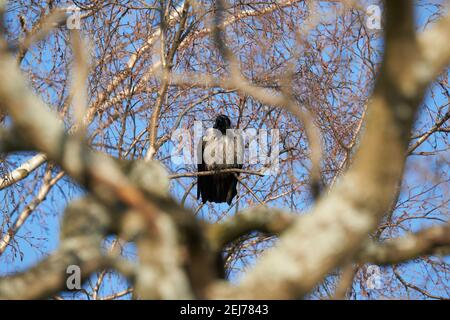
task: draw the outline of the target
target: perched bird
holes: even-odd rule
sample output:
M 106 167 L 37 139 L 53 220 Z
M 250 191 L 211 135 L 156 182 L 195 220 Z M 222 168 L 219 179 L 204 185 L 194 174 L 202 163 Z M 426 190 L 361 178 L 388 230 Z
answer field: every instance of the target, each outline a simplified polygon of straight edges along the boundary
M 202 142 L 198 147 L 198 172 L 211 171 L 219 171 L 225 169 L 236 168 L 241 169 L 243 160 L 243 143 L 242 136 L 231 129 L 231 120 L 225 115 L 219 115 L 215 120 L 213 128 L 208 129 L 206 135 L 202 137 Z M 203 203 L 209 202 L 220 203 L 226 202 L 230 205 L 237 192 L 237 177 L 238 173 L 222 173 L 218 172 L 211 175 L 198 176 L 197 187 L 197 199 L 201 198 Z

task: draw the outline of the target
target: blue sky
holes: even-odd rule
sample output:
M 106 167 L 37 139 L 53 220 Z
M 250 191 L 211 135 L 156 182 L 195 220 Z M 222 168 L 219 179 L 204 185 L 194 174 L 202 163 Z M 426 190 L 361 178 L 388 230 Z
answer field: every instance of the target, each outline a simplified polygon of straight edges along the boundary
M 21 253 L 16 252 L 11 245 L 0 258 L 0 275 L 10 274 L 24 270 L 31 266 L 56 249 L 58 245 L 58 231 L 62 213 L 65 206 L 69 200 L 81 196 L 84 191 L 72 183 L 69 178 L 65 178 L 51 192 L 44 203 L 40 205 L 16 236 L 15 240 L 19 245 Z M 407 213 L 411 215 L 418 214 L 440 203 L 447 201 L 447 211 L 443 210 L 430 213 L 430 221 L 412 220 L 405 223 L 409 230 L 418 230 L 429 224 L 439 223 L 438 219 L 447 220 L 448 216 L 449 179 L 447 174 L 449 167 L 449 150 L 443 158 L 442 154 L 432 157 L 427 157 L 425 164 L 423 156 L 409 156 L 407 163 L 407 169 L 399 202 L 417 193 L 417 206 Z M 34 180 L 35 175 L 31 175 L 20 183 L 9 190 L 0 190 L 0 197 L 3 201 L 2 209 L 11 213 L 17 206 L 19 213 L 24 204 L 30 201 L 39 187 L 39 182 L 35 185 Z M 438 113 L 437 107 L 447 104 L 448 111 L 448 96 L 443 93 L 437 94 L 440 88 L 435 88 L 432 96 L 429 92 L 424 101 L 424 106 L 418 118 L 417 127 L 421 129 L 430 125 Z M 45 74 L 49 72 L 56 56 L 51 50 L 51 41 L 55 38 L 50 37 L 49 42 L 47 46 L 33 48 L 34 52 L 39 51 L 44 58 L 42 63 L 37 65 L 26 59 L 22 68 L 41 68 Z M 424 152 L 447 148 L 448 140 L 448 135 L 432 135 L 427 142 L 420 146 L 417 152 Z M 107 295 L 127 288 L 127 283 L 122 277 L 113 274 L 100 291 L 100 295 Z M 408 281 L 430 281 L 420 278 L 417 274 L 430 267 L 420 262 L 411 262 L 401 267 L 407 270 L 403 274 Z M 417 24 L 420 29 L 435 12 L 435 8 L 429 4 L 436 3 L 440 1 L 422 1 L 425 5 L 417 8 Z M 185 178 L 171 182 L 171 191 L 175 198 L 182 199 L 185 190 L 185 186 L 192 182 L 192 178 Z M 33 153 L 9 156 L 8 161 L 20 163 L 29 158 Z M 306 210 L 311 204 L 310 199 L 296 199 L 296 205 L 299 210 Z M 424 181 L 423 175 L 417 173 L 422 169 L 431 173 L 438 172 L 440 177 L 430 177 L 430 181 Z M 137 133 L 146 128 L 147 122 L 141 119 L 134 123 Z M 51 87 L 39 90 L 46 92 L 45 100 L 51 101 L 55 94 Z M 449 296 L 448 292 L 443 291 L 437 287 L 430 287 L 430 292 L 438 295 Z M 160 153 L 164 155 L 169 155 L 173 146 L 169 143 L 164 145 Z M 227 204 L 214 205 L 217 212 L 222 213 L 229 211 Z M 209 207 L 204 205 L 199 214 L 199 218 L 208 218 Z M 186 205 L 194 209 L 198 206 L 198 202 L 189 196 Z M 134 251 L 133 246 L 129 244 L 126 248 L 126 255 L 134 259 Z M 14 10 L 5 18 L 13 24 L 17 24 Z M 382 268 L 384 277 L 392 277 L 392 271 L 388 268 Z M 433 283 L 433 278 L 444 275 L 427 271 Z M 442 182 L 435 188 L 427 190 L 437 179 Z M 375 39 L 373 45 L 378 48 L 382 48 L 382 42 Z M 306 169 L 297 167 L 297 174 L 306 174 Z M 374 290 L 371 297 L 379 297 L 382 292 Z M 282 205 L 282 201 L 274 201 L 269 205 L 276 206 Z M 236 110 L 226 110 L 236 118 L 237 114 Z M 401 207 L 393 214 L 398 215 L 403 214 Z M 14 220 L 18 216 L 16 211 L 10 218 Z M 0 226 L 4 223 L 4 216 L 0 216 Z M 39 168 L 38 174 L 42 174 L 45 166 Z M 247 205 L 242 201 L 239 205 L 240 209 Z M 232 274 L 232 280 L 238 278 L 239 274 Z M 358 290 L 356 290 L 358 297 L 364 298 Z M 229 214 L 234 214 L 236 208 L 232 208 Z M 84 294 L 79 294 L 76 298 L 84 298 Z M 129 102 L 133 105 L 134 101 L 124 101 L 124 105 Z M 223 99 L 228 99 L 227 95 L 223 93 Z M 411 297 L 423 298 L 418 294 Z M 137 22 L 130 18 L 130 24 Z M 401 236 L 404 232 L 399 232 L 396 236 Z M 94 274 L 91 281 L 95 281 L 96 276 Z M 195 187 L 191 192 L 195 196 Z M 447 278 L 447 284 L 450 285 L 450 279 Z M 67 299 L 73 294 L 66 294 Z M 211 105 L 219 110 L 219 106 Z M 255 181 L 255 189 L 259 182 Z M 111 155 L 117 155 L 114 150 Z M 123 32 L 128 31 L 125 26 Z M 92 127 L 97 127 L 95 122 Z M 448 77 L 448 71 L 444 76 Z M 269 177 L 260 179 L 272 179 Z M 359 76 L 356 72 L 354 77 Z M 450 259 L 446 258 L 448 264 Z M 14 194 L 12 198 L 10 192 Z

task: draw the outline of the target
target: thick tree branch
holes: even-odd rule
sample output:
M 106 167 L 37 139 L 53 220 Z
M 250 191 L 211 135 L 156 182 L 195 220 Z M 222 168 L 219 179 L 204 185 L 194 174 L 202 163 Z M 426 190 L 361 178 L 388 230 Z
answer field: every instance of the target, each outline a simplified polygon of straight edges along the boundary
M 390 265 L 400 263 L 423 256 L 430 255 L 445 255 L 450 254 L 450 224 L 440 226 L 434 226 L 416 233 L 412 233 L 400 238 L 394 239 L 390 239 L 382 243 L 378 243 L 374 241 L 368 241 L 357 255 L 357 260 L 362 263 L 371 263 L 379 265 Z
M 414 30 L 413 4 L 410 0 L 385 1 L 386 9 L 385 51 L 383 63 L 368 110 L 366 129 L 352 166 L 326 197 L 322 198 L 311 212 L 297 219 L 292 226 L 282 235 L 276 248 L 265 253 L 255 267 L 246 274 L 240 284 L 236 286 L 219 285 L 211 289 L 211 298 L 299 298 L 307 293 L 334 268 L 349 260 L 358 249 L 363 239 L 374 229 L 384 213 L 388 211 L 394 198 L 396 188 L 401 178 L 412 125 L 418 108 L 430 79 L 424 82 L 417 72 L 415 64 L 421 62 Z
M 208 228 L 207 235 L 212 247 L 215 251 L 219 251 L 232 242 L 242 236 L 254 231 L 270 234 L 279 235 L 283 232 L 293 223 L 295 216 L 284 211 L 273 208 L 259 206 L 254 208 L 243 211 L 225 220 L 225 221 L 210 225 Z
M 0 40 L 0 109 L 10 115 L 18 132 L 17 137 L 45 155 L 93 194 L 95 210 L 69 210 L 63 220 L 61 247 L 57 252 L 26 272 L 0 278 L 0 298 L 42 298 L 64 289 L 67 264 L 78 264 L 87 277 L 93 271 L 113 266 L 111 259 L 103 255 L 100 249 L 101 240 L 112 232 L 136 243 L 141 264 L 130 272 L 136 279 L 135 296 L 146 298 L 300 298 L 312 290 L 330 271 L 361 256 L 378 261 L 397 259 L 409 259 L 415 255 L 448 251 L 448 228 L 423 232 L 387 243 L 362 247 L 365 239 L 392 205 L 403 170 L 411 128 L 422 98 L 428 84 L 448 62 L 448 49 L 438 49 L 432 53 L 423 48 L 424 40 L 415 36 L 412 3 L 408 0 L 386 1 L 387 20 L 384 61 L 368 108 L 367 123 L 361 144 L 348 171 L 330 192 L 320 200 L 310 212 L 299 217 L 277 210 L 260 207 L 244 212 L 207 229 L 207 239 L 191 212 L 181 207 L 168 196 L 169 177 L 154 161 L 143 165 L 137 161 L 129 172 L 115 160 L 92 150 L 86 142 L 65 132 L 63 125 L 41 100 L 31 93 L 8 51 L 5 41 Z M 211 256 L 236 238 L 255 231 L 279 235 L 279 240 L 273 249 L 268 250 L 237 286 L 217 282 Z M 266 103 L 295 108 L 286 97 L 272 96 L 248 83 L 236 72 L 231 82 L 243 92 L 252 95 Z M 92 120 L 98 107 L 105 104 L 108 96 L 131 72 L 135 59 L 124 74 L 114 79 L 111 85 L 90 108 L 85 118 Z M 449 31 L 437 23 L 437 39 L 448 37 Z M 169 18 L 168 23 L 179 21 L 179 17 Z M 156 31 L 152 36 L 154 41 L 160 36 Z M 430 62 L 435 65 L 423 71 Z M 149 49 L 153 42 L 144 45 Z
M 67 289 L 66 281 L 68 277 L 67 270 L 68 266 L 75 265 L 80 268 L 82 279 L 86 279 L 96 270 L 109 267 L 109 259 L 102 254 L 101 241 L 110 231 L 114 222 L 113 217 L 105 208 L 91 199 L 83 200 L 73 202 L 66 208 L 61 233 L 61 244 L 59 249 L 33 267 L 23 272 L 0 278 L 0 299 L 43 299 Z

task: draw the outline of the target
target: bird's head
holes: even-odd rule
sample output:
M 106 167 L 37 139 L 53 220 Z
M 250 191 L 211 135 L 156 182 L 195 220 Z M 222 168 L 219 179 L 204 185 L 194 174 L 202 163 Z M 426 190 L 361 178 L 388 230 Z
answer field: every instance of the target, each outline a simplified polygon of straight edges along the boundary
M 231 128 L 231 120 L 225 115 L 220 115 L 216 117 L 214 126 L 212 127 L 215 129 L 219 130 L 222 134 L 226 134 L 226 130 Z

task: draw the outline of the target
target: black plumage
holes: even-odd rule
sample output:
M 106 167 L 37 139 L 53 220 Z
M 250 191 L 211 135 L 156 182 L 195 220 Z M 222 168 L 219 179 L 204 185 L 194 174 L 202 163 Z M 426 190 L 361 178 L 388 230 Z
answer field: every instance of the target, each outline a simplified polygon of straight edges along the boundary
M 222 169 L 238 168 L 242 168 L 243 145 L 241 136 L 231 130 L 231 121 L 226 115 L 220 115 L 215 119 L 214 130 L 209 129 L 207 135 L 202 138 L 202 143 L 199 144 L 198 154 L 199 158 L 198 168 L 198 172 L 211 171 L 218 171 Z M 197 199 L 201 198 L 203 203 L 209 202 L 220 203 L 226 202 L 230 205 L 233 199 L 237 194 L 237 177 L 238 173 L 220 173 L 218 172 L 212 175 L 198 176 L 197 193 Z M 218 153 L 222 151 L 222 156 Z

